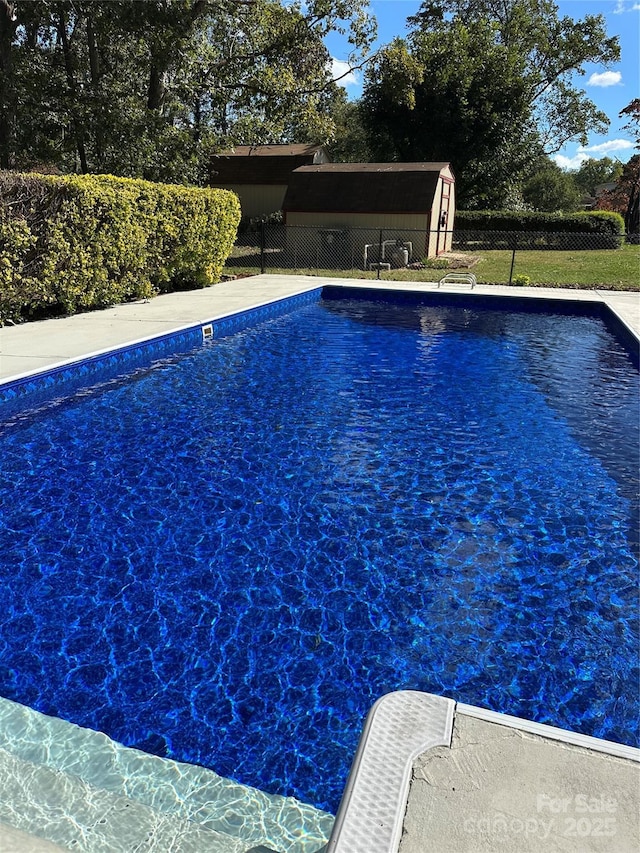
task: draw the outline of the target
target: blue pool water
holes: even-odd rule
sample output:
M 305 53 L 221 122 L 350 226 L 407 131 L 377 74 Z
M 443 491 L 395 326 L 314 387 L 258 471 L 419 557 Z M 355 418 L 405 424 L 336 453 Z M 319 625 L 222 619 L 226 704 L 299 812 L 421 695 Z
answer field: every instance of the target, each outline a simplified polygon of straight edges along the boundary
M 629 744 L 637 743 L 638 374 L 626 353 L 600 319 L 360 301 L 323 301 L 39 411 L 12 419 L 0 429 L 0 695 L 106 733 L 127 745 L 205 765 L 237 780 L 336 810 L 366 712 L 381 693 L 409 687 Z

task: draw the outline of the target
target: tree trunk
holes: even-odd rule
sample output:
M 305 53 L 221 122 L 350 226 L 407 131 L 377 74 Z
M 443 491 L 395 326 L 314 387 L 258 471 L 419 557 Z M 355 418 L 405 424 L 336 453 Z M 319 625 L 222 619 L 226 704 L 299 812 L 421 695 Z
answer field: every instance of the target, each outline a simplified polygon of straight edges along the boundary
M 95 158 L 98 171 L 102 170 L 103 160 L 103 128 L 100 115 L 100 97 L 101 91 L 100 76 L 100 64 L 92 18 L 90 9 L 88 10 L 86 23 L 87 35 L 87 43 L 89 55 L 90 70 L 94 100 L 93 107 L 93 111 L 95 138 Z
M 629 239 L 630 237 L 630 242 L 636 243 L 640 242 L 640 181 L 637 181 L 632 187 L 630 196 L 625 216 L 625 229 Z
M 199 143 L 201 139 L 202 117 L 202 102 L 200 96 L 196 95 L 195 98 L 193 113 L 194 117 L 194 142 Z
M 149 110 L 161 112 L 164 105 L 166 92 L 166 74 L 169 64 L 170 51 L 167 56 L 162 56 L 163 50 L 154 52 L 152 49 L 147 101 L 147 106 Z M 195 21 L 206 13 L 207 5 L 206 0 L 195 0 L 189 11 L 189 20 L 184 31 L 180 34 L 179 39 L 186 38 Z M 171 16 L 171 9 L 168 4 L 163 4 L 164 14 Z M 174 44 L 174 49 L 178 46 Z
M 160 68 L 153 58 L 150 70 L 147 106 L 149 110 L 160 111 L 164 103 L 165 91 L 165 73 Z
M 91 78 L 94 89 L 98 89 L 100 76 L 99 58 L 91 14 L 88 12 L 86 25 L 87 27 L 87 39 L 89 55 Z
M 78 156 L 80 161 L 81 171 L 85 175 L 88 171 L 86 153 L 84 141 L 84 136 L 81 124 L 77 116 L 73 111 L 77 104 L 77 92 L 73 69 L 73 63 L 66 25 L 66 18 L 63 7 L 59 7 L 58 30 L 58 35 L 63 48 L 63 52 L 68 89 L 72 102 L 72 114 L 71 118 Z
M 12 167 L 15 153 L 14 148 L 15 114 L 16 107 L 15 90 L 15 83 L 13 76 L 12 47 L 17 25 L 13 5 L 6 0 L 0 0 L 0 168 L 7 169 Z

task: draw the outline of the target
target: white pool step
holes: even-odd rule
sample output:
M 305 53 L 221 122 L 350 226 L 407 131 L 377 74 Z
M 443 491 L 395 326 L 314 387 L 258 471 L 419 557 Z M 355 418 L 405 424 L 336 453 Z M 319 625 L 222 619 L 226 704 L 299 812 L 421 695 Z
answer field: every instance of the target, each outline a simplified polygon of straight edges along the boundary
M 295 799 L 271 795 L 224 778 L 205 768 L 164 759 L 121 746 L 104 735 L 40 713 L 0 698 L 0 822 L 58 844 L 63 848 L 94 853 L 98 851 L 154 851 L 244 853 L 260 846 L 281 853 L 316 853 L 324 846 L 331 831 L 333 817 Z
M 97 788 L 74 776 L 26 761 L 0 749 L 0 820 L 23 831 L 33 833 L 66 849 L 99 853 L 115 853 L 119 851 L 179 851 L 183 853 L 245 853 L 248 845 L 245 841 L 214 831 L 175 815 L 168 815 L 134 800 Z
M 455 705 L 454 701 L 439 696 L 408 690 L 387 694 L 376 701 L 367 718 L 327 849 L 327 853 L 389 853 L 398 849 L 401 836 L 413 762 L 421 753 L 438 746 L 448 746 L 451 742 Z

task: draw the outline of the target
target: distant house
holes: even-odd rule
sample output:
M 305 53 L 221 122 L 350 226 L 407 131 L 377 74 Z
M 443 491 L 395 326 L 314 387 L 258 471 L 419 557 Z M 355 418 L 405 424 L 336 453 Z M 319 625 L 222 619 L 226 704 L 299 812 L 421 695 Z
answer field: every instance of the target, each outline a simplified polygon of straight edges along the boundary
M 384 257 L 379 258 L 372 244 L 378 243 L 381 228 L 385 239 L 395 238 L 399 243 L 406 243 L 411 258 L 433 257 L 450 250 L 455 209 L 455 179 L 449 163 L 418 162 L 414 163 L 349 163 L 311 165 L 298 168 L 291 174 L 283 205 L 286 224 L 292 226 L 312 226 L 316 231 L 316 252 L 327 248 L 327 243 L 337 246 L 359 266 L 360 257 L 366 267 L 369 257 L 378 262 L 385 259 L 393 247 L 389 247 Z M 313 239 L 310 232 L 288 228 L 293 240 L 301 243 Z
M 612 191 L 615 190 L 618 185 L 616 181 L 612 181 L 597 185 L 594 189 L 594 196 L 583 196 L 581 203 L 581 208 L 585 210 L 597 210 L 601 201 L 603 196 Z
M 233 190 L 239 197 L 244 219 L 268 215 L 281 210 L 291 173 L 299 167 L 327 163 L 329 159 L 323 146 L 306 144 L 280 145 L 239 146 L 211 157 L 209 183 L 211 187 Z

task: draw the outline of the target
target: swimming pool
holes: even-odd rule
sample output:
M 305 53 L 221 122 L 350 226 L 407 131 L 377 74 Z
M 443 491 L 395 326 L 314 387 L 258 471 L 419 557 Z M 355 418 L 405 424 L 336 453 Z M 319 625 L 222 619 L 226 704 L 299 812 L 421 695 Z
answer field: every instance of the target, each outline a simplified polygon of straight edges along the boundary
M 211 767 L 222 774 L 335 811 L 365 714 L 380 693 L 399 688 L 420 689 L 626 743 L 636 743 L 637 696 L 636 551 L 637 547 L 638 375 L 622 347 L 598 318 L 386 302 L 327 300 L 156 365 L 38 413 L 15 418 L 2 429 L 2 508 L 0 694 L 103 732 L 127 744 Z

